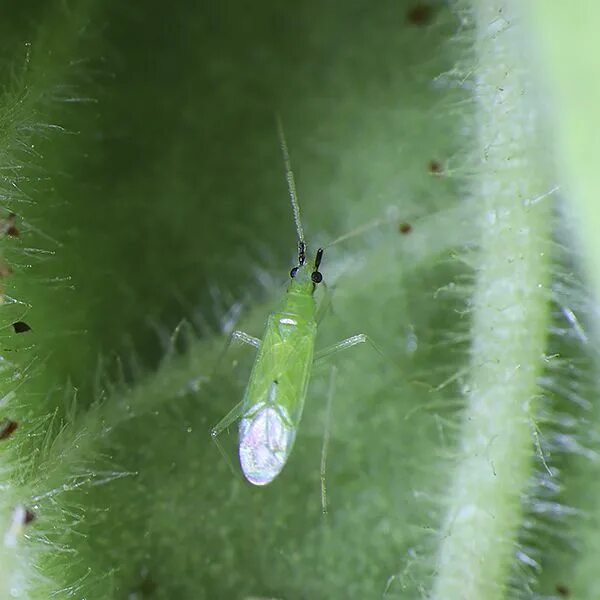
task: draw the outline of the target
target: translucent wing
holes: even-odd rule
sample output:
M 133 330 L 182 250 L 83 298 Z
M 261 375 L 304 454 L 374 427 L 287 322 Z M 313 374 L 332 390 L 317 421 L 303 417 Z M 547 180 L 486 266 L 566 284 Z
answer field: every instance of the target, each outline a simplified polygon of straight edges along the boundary
M 283 330 L 280 321 L 285 318 L 274 314 L 269 320 L 264 340 L 246 391 L 245 408 L 239 427 L 239 454 L 241 467 L 247 480 L 256 485 L 265 485 L 274 479 L 283 468 L 291 452 L 302 413 L 313 357 L 315 329 L 312 323 L 296 329 L 287 321 Z
M 250 418 L 242 418 L 240 422 L 239 435 L 239 455 L 241 468 L 247 480 L 256 485 L 265 485 L 269 483 L 280 473 L 288 458 L 295 438 L 296 429 L 290 426 L 290 421 L 284 413 L 285 409 L 278 405 L 265 404 Z

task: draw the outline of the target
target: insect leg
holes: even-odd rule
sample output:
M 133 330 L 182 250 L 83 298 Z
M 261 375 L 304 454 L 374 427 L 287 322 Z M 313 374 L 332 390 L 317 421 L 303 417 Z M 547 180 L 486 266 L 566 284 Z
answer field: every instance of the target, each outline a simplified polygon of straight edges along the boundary
M 320 470 L 321 496 L 322 512 L 325 516 L 328 512 L 327 491 L 326 484 L 326 465 L 328 449 L 330 438 L 330 434 L 332 415 L 333 393 L 334 395 L 335 379 L 338 371 L 335 366 L 331 369 L 328 393 L 328 397 L 325 420 L 325 427 L 321 455 Z
M 315 362 L 319 362 L 337 353 L 346 349 L 362 343 L 367 343 L 380 355 L 385 358 L 385 356 L 378 346 L 373 341 L 370 337 L 365 334 L 357 334 L 324 349 L 316 353 L 315 358 Z
M 242 407 L 243 401 L 235 405 L 233 409 L 231 409 L 227 415 L 220 420 L 215 426 L 211 428 L 210 434 L 212 439 L 220 453 L 227 463 L 232 472 L 237 475 L 237 472 L 234 467 L 220 442 L 219 442 L 218 437 L 221 433 L 242 416 Z
M 239 341 L 248 345 L 250 345 L 258 349 L 261 344 L 261 340 L 250 335 L 240 330 L 236 330 L 231 333 L 229 341 L 228 346 L 234 341 Z
M 231 333 L 225 346 L 219 355 L 215 363 L 213 374 L 217 373 L 224 358 L 234 341 L 239 341 L 247 345 L 249 345 L 259 349 L 261 344 L 261 340 L 239 330 L 236 330 Z
M 210 429 L 211 437 L 214 439 L 219 435 L 232 424 L 242 416 L 242 407 L 243 401 L 241 401 L 232 408 L 215 426 Z
M 219 451 L 228 464 L 231 470 L 236 474 L 236 471 L 218 439 L 219 435 L 242 416 L 242 408 L 243 400 L 232 408 L 215 426 L 211 428 L 210 435 L 216 446 Z M 223 359 L 229 348 L 234 341 L 239 341 L 256 348 L 260 348 L 261 340 L 239 330 L 235 330 L 230 335 L 227 343 L 217 360 L 213 374 L 217 371 L 218 367 Z
M 244 401 L 241 401 L 233 407 L 211 430 L 211 436 L 219 447 L 219 444 L 216 438 L 225 429 L 242 416 L 242 412 L 241 408 Z M 261 340 L 243 332 L 238 330 L 236 330 L 231 333 L 227 344 L 217 363 L 218 364 L 220 362 L 234 340 L 237 340 L 260 349 Z
M 340 236 L 327 244 L 324 248 L 328 248 L 332 246 L 345 241 L 354 237 L 362 235 L 370 230 L 381 226 L 391 221 L 391 219 L 381 217 L 383 218 L 377 218 L 350 231 Z

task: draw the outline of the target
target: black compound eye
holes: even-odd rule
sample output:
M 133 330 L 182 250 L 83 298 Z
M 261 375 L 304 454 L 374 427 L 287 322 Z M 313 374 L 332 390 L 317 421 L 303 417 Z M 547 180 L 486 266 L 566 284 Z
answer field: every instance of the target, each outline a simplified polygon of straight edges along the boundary
M 295 277 L 298 271 L 299 267 L 297 266 L 293 268 L 292 268 L 290 272 L 290 277 L 293 278 Z
M 318 271 L 314 271 L 311 275 L 311 279 L 313 283 L 317 284 L 321 282 L 323 278 L 322 274 Z

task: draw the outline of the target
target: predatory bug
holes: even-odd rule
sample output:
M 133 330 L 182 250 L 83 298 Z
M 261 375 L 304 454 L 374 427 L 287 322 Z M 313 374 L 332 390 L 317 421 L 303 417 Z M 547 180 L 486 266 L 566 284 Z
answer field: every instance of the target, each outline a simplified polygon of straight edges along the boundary
M 298 257 L 297 264 L 291 269 L 289 285 L 278 310 L 269 316 L 262 341 L 241 331 L 234 331 L 230 338 L 256 347 L 258 351 L 243 398 L 210 432 L 221 451 L 217 436 L 239 418 L 239 440 L 238 449 L 240 464 L 245 478 L 252 484 L 261 486 L 270 483 L 282 470 L 290 455 L 302 415 L 309 381 L 314 360 L 329 356 L 339 351 L 367 341 L 377 349 L 365 334 L 354 335 L 315 354 L 314 349 L 317 330 L 315 290 L 323 279 L 320 268 L 324 252 L 320 247 L 313 257 L 308 257 L 300 215 L 300 211 L 293 172 L 281 121 L 277 118 L 278 135 L 284 162 L 288 191 L 297 233 Z

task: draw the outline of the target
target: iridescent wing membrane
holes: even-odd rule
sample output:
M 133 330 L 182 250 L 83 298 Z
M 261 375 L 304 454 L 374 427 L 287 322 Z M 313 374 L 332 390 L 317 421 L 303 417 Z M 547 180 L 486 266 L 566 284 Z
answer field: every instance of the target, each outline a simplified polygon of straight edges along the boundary
M 245 476 L 252 484 L 265 485 L 277 476 L 285 464 L 291 452 L 303 409 L 313 360 L 316 325 L 314 321 L 307 322 L 285 313 L 275 313 L 269 317 L 264 338 L 251 374 L 242 405 L 242 416 L 239 427 L 239 451 L 240 463 Z

